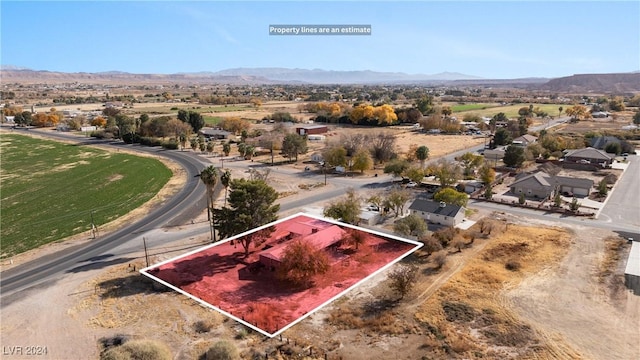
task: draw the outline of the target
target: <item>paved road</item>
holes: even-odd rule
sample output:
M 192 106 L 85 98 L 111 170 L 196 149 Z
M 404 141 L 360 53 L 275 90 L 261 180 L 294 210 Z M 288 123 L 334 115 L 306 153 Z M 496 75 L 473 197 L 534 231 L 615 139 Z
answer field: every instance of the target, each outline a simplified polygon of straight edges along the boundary
M 615 186 L 598 217 L 599 220 L 616 224 L 622 226 L 635 226 L 640 233 L 640 155 L 632 155 L 628 157 L 629 163 L 628 167 Z
M 165 226 L 175 224 L 184 224 L 201 212 L 206 206 L 204 196 L 205 190 L 200 180 L 194 176 L 200 173 L 203 167 L 203 162 L 187 152 L 165 151 L 157 148 L 135 147 L 137 151 L 152 153 L 169 158 L 181 164 L 187 173 L 187 183 L 178 193 L 159 207 L 153 210 L 138 222 L 131 224 L 112 233 L 82 245 L 76 246 L 24 263 L 2 272 L 0 286 L 2 306 L 11 302 L 10 295 L 22 290 L 37 286 L 49 286 L 55 284 L 55 278 L 61 273 L 77 271 L 81 269 L 95 268 L 108 265 L 114 261 L 109 250 L 134 239 L 140 234 Z M 66 140 L 78 140 L 78 138 L 62 134 L 42 131 L 38 134 Z M 124 145 L 101 142 L 101 146 L 122 146 Z

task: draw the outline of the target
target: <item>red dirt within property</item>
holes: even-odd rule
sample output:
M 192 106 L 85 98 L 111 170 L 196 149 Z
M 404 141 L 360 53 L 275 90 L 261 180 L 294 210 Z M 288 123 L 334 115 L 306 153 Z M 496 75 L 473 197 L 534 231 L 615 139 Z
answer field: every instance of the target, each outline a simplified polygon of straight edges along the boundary
M 363 231 L 365 238 L 356 250 L 337 241 L 344 229 L 332 223 L 301 215 L 274 225 L 275 229 L 267 240 L 257 248 L 251 246 L 249 255 L 245 257 L 244 248 L 237 242 L 227 242 L 149 270 L 150 274 L 212 305 L 272 334 L 313 310 L 348 288 L 416 247 L 412 244 L 373 234 Z M 308 241 L 327 252 L 332 262 L 330 270 L 325 274 L 314 277 L 312 287 L 304 289 L 295 288 L 276 279 L 275 272 L 279 251 L 295 238 Z

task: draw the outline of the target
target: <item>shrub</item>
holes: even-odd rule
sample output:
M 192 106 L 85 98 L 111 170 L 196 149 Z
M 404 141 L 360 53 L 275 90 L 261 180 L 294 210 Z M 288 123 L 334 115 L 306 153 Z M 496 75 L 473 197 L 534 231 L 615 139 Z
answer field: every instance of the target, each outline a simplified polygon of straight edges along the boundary
M 225 341 L 218 341 L 211 347 L 206 351 L 204 358 L 206 360 L 235 360 L 239 359 L 237 348 L 232 343 Z
M 101 354 L 100 359 L 103 360 L 172 360 L 173 357 L 169 348 L 165 344 L 150 340 L 134 340 L 125 343 L 124 345 L 113 347 Z
M 179 144 L 178 141 L 174 140 L 170 140 L 162 143 L 162 147 L 166 149 L 175 150 L 179 148 Z
M 213 325 L 211 321 L 205 320 L 197 320 L 193 325 L 194 330 L 198 333 L 204 333 L 208 332 L 212 329 Z
M 505 267 L 508 270 L 513 271 L 517 271 L 520 269 L 521 265 L 520 263 L 514 260 L 511 260 L 506 262 Z
M 447 259 L 446 253 L 445 252 L 441 250 L 433 254 L 432 257 L 433 262 L 436 264 L 438 269 L 442 268 L 446 263 Z
M 422 241 L 424 245 L 423 249 L 429 254 L 442 250 L 442 246 L 439 240 L 432 236 L 428 236 L 424 238 L 423 237 Z

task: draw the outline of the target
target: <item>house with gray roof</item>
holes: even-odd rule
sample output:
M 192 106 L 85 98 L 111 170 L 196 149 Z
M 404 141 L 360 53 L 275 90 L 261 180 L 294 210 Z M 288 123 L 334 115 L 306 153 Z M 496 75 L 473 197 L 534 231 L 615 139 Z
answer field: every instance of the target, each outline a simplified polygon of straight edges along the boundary
M 586 148 L 580 149 L 575 149 L 565 150 L 564 160 L 568 162 L 583 163 L 589 163 L 594 165 L 598 165 L 604 167 L 608 167 L 612 163 L 615 156 L 614 154 L 609 154 L 602 150 L 597 149 L 590 147 Z
M 604 150 L 606 146 L 610 143 L 616 143 L 620 144 L 621 140 L 616 137 L 612 136 L 598 136 L 600 137 L 595 137 L 591 139 L 590 143 L 591 147 L 596 149 L 603 150 Z
M 450 226 L 455 226 L 459 224 L 464 220 L 465 212 L 465 208 L 458 205 L 447 204 L 443 202 L 438 202 L 422 199 L 416 199 L 409 207 L 409 212 L 419 216 L 425 220 L 433 223 Z
M 232 133 L 218 128 L 211 128 L 205 127 L 200 130 L 199 133 L 203 135 L 205 138 L 210 139 L 214 139 L 219 140 L 228 139 L 231 137 Z
M 526 147 L 530 144 L 537 142 L 537 137 L 532 135 L 526 134 L 513 139 L 512 144 L 517 146 Z
M 577 178 L 561 176 L 553 176 L 541 171 L 531 174 L 524 174 L 518 177 L 515 182 L 510 185 L 510 191 L 514 194 L 518 195 L 523 194 L 527 197 L 541 199 L 550 198 L 556 190 L 562 193 L 570 193 L 579 196 L 588 196 L 594 184 L 593 180 L 581 178 Z

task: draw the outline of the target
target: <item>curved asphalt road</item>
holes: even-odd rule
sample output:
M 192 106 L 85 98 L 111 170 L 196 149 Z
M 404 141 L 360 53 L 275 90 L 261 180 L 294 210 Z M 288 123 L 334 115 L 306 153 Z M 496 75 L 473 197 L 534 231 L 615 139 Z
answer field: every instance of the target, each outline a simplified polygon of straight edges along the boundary
M 31 261 L 14 267 L 1 273 L 0 288 L 2 296 L 0 306 L 4 306 L 13 301 L 19 295 L 19 291 L 38 286 L 49 286 L 55 283 L 55 277 L 59 274 L 65 272 L 71 272 L 80 267 L 90 265 L 94 263 L 108 265 L 109 261 L 103 261 L 110 256 L 105 254 L 108 250 L 125 243 L 142 233 L 162 226 L 183 224 L 193 218 L 205 208 L 204 186 L 197 176 L 205 164 L 195 157 L 178 151 L 168 151 L 157 148 L 134 146 L 136 151 L 151 153 L 168 158 L 181 164 L 187 174 L 187 181 L 183 188 L 174 196 L 159 207 L 154 209 L 141 220 L 88 243 L 72 247 Z M 116 143 L 81 139 L 77 137 L 56 133 L 39 132 L 37 134 L 59 139 L 75 141 L 87 144 L 98 144 L 102 146 L 121 148 L 133 146 Z

